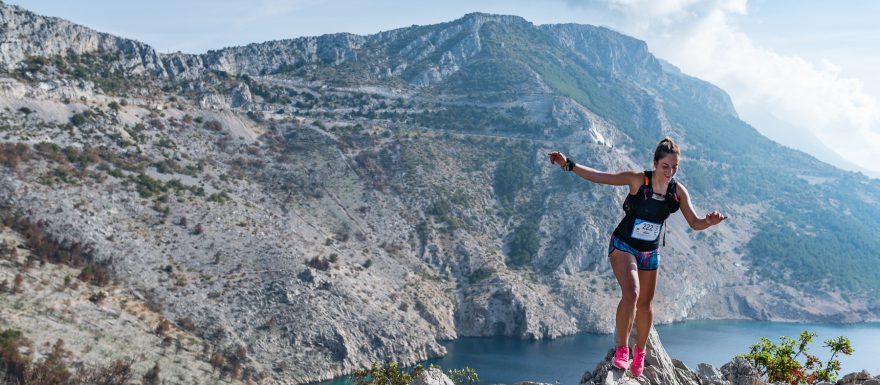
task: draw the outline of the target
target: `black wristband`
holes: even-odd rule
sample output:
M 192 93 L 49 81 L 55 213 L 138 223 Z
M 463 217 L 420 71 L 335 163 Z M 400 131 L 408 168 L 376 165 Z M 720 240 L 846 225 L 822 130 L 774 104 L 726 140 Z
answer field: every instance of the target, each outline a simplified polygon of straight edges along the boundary
M 568 171 L 572 171 L 576 165 L 576 163 L 570 158 L 568 158 L 565 166 L 564 167 L 565 170 Z

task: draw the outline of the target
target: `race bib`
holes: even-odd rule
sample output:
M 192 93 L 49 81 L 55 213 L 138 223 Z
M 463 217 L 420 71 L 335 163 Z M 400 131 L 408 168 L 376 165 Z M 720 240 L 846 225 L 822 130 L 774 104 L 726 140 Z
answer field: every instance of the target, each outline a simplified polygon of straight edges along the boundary
M 662 225 L 662 224 L 655 223 L 636 218 L 631 237 L 635 239 L 646 241 L 654 241 L 658 239 Z

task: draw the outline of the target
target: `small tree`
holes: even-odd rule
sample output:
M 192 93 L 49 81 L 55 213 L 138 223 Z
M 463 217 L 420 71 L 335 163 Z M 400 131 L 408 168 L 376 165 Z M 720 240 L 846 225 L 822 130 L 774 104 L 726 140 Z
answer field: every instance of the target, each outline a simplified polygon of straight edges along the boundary
M 156 330 L 155 328 L 155 333 L 159 335 L 163 335 L 167 333 L 171 330 L 172 326 L 171 322 L 167 319 L 162 319 L 157 325 Z
M 159 373 L 160 375 L 160 367 L 157 361 L 152 368 L 142 376 L 142 383 L 145 385 L 158 385 L 160 382 Z
M 23 276 L 21 273 L 17 273 L 14 279 L 13 289 L 13 293 L 18 294 L 22 292 L 23 290 Z
M 825 341 L 824 346 L 830 348 L 832 353 L 828 360 L 823 364 L 819 358 L 808 353 L 808 346 L 817 334 L 803 331 L 797 340 L 782 336 L 778 345 L 764 337 L 750 348 L 750 353 L 741 356 L 747 360 L 765 377 L 767 382 L 773 383 L 782 382 L 794 385 L 801 384 L 813 384 L 819 381 L 834 382 L 841 368 L 840 361 L 835 358 L 839 352 L 850 356 L 853 352 L 849 339 L 843 336 Z M 802 355 L 804 360 L 803 364 L 798 360 Z
M 70 384 L 117 385 L 127 385 L 131 379 L 132 375 L 131 363 L 126 361 L 119 360 L 115 360 L 105 366 L 93 367 L 86 367 L 78 370 L 75 377 Z
M 222 131 L 223 127 L 222 123 L 217 120 L 212 120 L 205 123 L 205 127 L 211 130 L 218 131 Z
M 94 303 L 99 304 L 107 297 L 106 293 L 100 290 L 90 295 L 89 300 Z
M 215 350 L 211 355 L 210 360 L 209 360 L 214 370 L 223 368 L 225 361 L 223 356 L 221 352 L 217 350 Z
M 191 318 L 188 315 L 187 317 L 179 318 L 177 321 L 178 325 L 183 329 L 192 332 L 195 328 L 195 327 L 194 323 Z

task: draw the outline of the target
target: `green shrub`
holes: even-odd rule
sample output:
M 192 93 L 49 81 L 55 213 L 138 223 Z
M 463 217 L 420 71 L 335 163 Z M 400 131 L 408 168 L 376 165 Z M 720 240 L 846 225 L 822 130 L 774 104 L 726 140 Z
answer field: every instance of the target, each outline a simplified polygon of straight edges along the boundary
M 423 373 L 426 369 L 420 365 L 416 365 L 411 369 L 402 368 L 398 362 L 388 362 L 383 365 L 373 364 L 370 369 L 362 369 L 355 371 L 355 385 L 408 385 L 416 378 Z M 452 369 L 445 372 L 455 385 L 474 385 L 480 381 L 478 374 L 475 369 L 468 367 L 461 369 Z M 441 369 L 439 367 L 430 364 L 429 368 Z
M 513 266 L 522 266 L 530 263 L 540 248 L 540 241 L 538 235 L 538 225 L 532 222 L 527 222 L 520 226 L 513 232 L 509 246 L 509 264 Z
M 517 192 L 530 185 L 530 181 L 532 173 L 529 167 L 529 159 L 524 151 L 515 150 L 510 153 L 509 157 L 500 159 L 498 167 L 495 172 L 493 179 L 493 187 L 496 195 L 501 203 L 507 205 L 512 204 Z
M 70 119 L 70 123 L 78 127 L 83 125 L 86 123 L 88 115 L 88 114 L 87 110 L 86 112 L 73 114 Z
M 224 192 L 219 192 L 221 193 L 214 193 L 209 196 L 208 196 L 207 200 L 211 202 L 224 203 L 230 199 L 228 195 Z
M 89 300 L 94 303 L 98 304 L 102 303 L 105 298 L 106 300 L 107 294 L 103 291 L 100 290 L 90 295 Z
M 468 279 L 469 283 L 473 284 L 484 280 L 492 276 L 496 272 L 491 267 L 487 267 L 483 266 L 474 271 L 469 275 Z
M 849 339 L 843 336 L 825 341 L 823 346 L 830 348 L 832 353 L 828 360 L 823 364 L 819 358 L 808 353 L 808 346 L 817 334 L 803 331 L 797 340 L 782 336 L 778 345 L 763 336 L 760 341 L 752 346 L 749 353 L 741 356 L 757 368 L 762 377 L 769 383 L 812 384 L 822 381 L 829 382 L 834 382 L 841 368 L 840 361 L 835 358 L 839 352 L 850 356 L 853 352 Z M 803 364 L 799 360 L 802 356 Z
M 204 126 L 208 129 L 215 131 L 220 131 L 224 128 L 221 122 L 217 120 L 211 120 L 206 122 L 205 122 Z M 197 123 L 201 118 L 196 118 Z
M 136 176 L 130 176 L 128 179 L 135 183 L 136 189 L 142 198 L 149 198 L 160 193 L 166 192 L 168 188 L 166 186 L 162 181 L 152 178 L 145 174 L 140 174 Z
M 479 376 L 475 369 L 468 367 L 461 369 L 451 369 L 446 372 L 448 377 L 452 380 L 454 384 L 459 385 L 474 385 L 480 382 Z
M 421 365 L 415 366 L 412 371 L 408 371 L 397 363 L 392 361 L 380 366 L 374 363 L 369 370 L 362 369 L 355 371 L 355 385 L 408 385 L 425 370 Z

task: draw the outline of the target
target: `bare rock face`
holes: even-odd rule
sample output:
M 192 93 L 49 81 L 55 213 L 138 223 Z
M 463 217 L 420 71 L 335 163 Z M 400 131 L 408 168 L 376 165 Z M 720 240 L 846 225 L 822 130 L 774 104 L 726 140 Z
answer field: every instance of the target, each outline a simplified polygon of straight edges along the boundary
M 366 37 L 344 33 L 312 37 L 308 37 L 251 44 L 240 47 L 234 47 L 209 52 L 199 56 L 199 61 L 185 66 L 184 68 L 201 67 L 205 69 L 237 74 L 259 75 L 294 68 L 313 63 L 328 65 L 337 65 L 347 61 L 357 61 L 357 51 L 366 41 Z
M 503 287 L 495 287 L 479 288 L 483 293 L 475 293 L 467 298 L 458 314 L 459 322 L 459 332 L 465 336 L 501 335 L 516 336 L 522 336 L 532 339 L 553 338 L 567 334 L 578 329 L 575 320 L 568 316 L 557 306 L 553 303 L 548 301 L 545 294 L 535 292 L 526 287 L 514 285 Z M 542 315 L 527 311 L 534 308 L 542 309 Z
M 234 108 L 240 107 L 252 102 L 253 101 L 253 97 L 249 88 L 247 84 L 241 83 L 233 90 L 232 94 L 231 107 Z
M 36 15 L 19 7 L 0 4 L 0 23 L 3 27 L 0 31 L 0 38 L 4 43 L 0 48 L 0 69 L 7 71 L 18 67 L 18 65 L 30 57 L 40 56 L 44 57 L 63 56 L 71 54 L 110 54 L 117 57 L 117 68 L 133 74 L 150 74 L 157 75 L 163 73 L 161 61 L 154 49 L 143 43 L 99 32 L 61 19 Z

